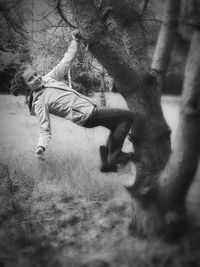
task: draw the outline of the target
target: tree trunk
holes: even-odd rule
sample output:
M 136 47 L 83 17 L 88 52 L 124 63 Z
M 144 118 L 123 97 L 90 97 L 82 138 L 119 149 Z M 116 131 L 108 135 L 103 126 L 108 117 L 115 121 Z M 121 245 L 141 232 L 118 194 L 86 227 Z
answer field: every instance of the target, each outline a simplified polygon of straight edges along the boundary
M 82 34 L 89 44 L 90 50 L 99 61 L 107 70 L 114 79 L 117 85 L 128 104 L 129 108 L 134 112 L 134 120 L 132 129 L 133 143 L 138 161 L 136 164 L 136 183 L 128 189 L 134 200 L 135 216 L 134 216 L 137 232 L 146 235 L 153 235 L 163 230 L 175 216 L 185 211 L 185 200 L 189 187 L 193 180 L 197 165 L 200 146 L 199 135 L 200 131 L 199 120 L 200 113 L 199 106 L 199 92 L 200 50 L 200 35 L 197 31 L 193 37 L 185 74 L 185 79 L 181 112 L 179 125 L 174 149 L 169 159 L 170 149 L 169 130 L 162 113 L 160 102 L 160 95 L 158 89 L 162 89 L 162 83 L 156 83 L 154 78 L 150 74 L 151 70 L 144 67 L 149 65 L 142 60 L 140 65 L 136 54 L 134 58 L 134 51 L 130 47 L 125 49 L 123 39 L 118 40 L 114 33 L 121 30 L 122 25 L 115 25 L 114 29 L 107 26 L 105 22 L 99 15 L 96 8 L 91 0 L 74 0 L 72 3 L 72 10 L 78 24 L 82 31 Z M 162 75 L 161 80 L 166 72 L 169 61 L 174 39 L 180 5 L 180 1 L 175 1 L 169 0 L 167 4 L 165 19 L 162 26 L 152 66 L 157 75 Z M 130 25 L 122 30 L 127 33 L 127 40 L 131 42 L 130 30 L 133 29 Z M 134 36 L 141 36 L 141 27 L 135 27 Z M 141 46 L 141 39 L 133 43 L 137 52 L 137 46 Z
M 177 29 L 178 24 L 181 1 L 181 0 L 169 0 L 165 2 L 165 10 L 159 35 L 151 67 L 153 74 L 157 77 L 158 85 L 158 89 L 161 93 L 163 86 L 164 80 L 168 67 L 170 61 L 171 53 L 173 46 Z
M 181 1 L 179 0 L 173 1 L 175 0 L 167 0 L 165 4 L 165 11 L 164 13 L 161 27 L 160 32 L 157 43 L 151 67 L 153 71 L 154 70 L 158 72 L 166 73 L 169 63 L 172 49 L 174 42 L 174 38 L 177 30 L 179 15 L 180 9 L 180 5 Z
M 196 31 L 193 36 L 185 70 L 185 76 L 181 107 L 180 111 L 178 128 L 174 144 L 173 151 L 165 168 L 158 178 L 156 183 L 147 189 L 143 191 L 141 195 L 135 199 L 135 213 L 137 231 L 145 235 L 153 235 L 156 233 L 166 231 L 171 227 L 171 223 L 176 223 L 185 217 L 186 205 L 186 197 L 191 184 L 193 181 L 198 164 L 200 149 L 200 92 L 199 88 L 200 80 L 200 31 Z
M 198 163 L 200 148 L 200 86 L 200 35 L 200 31 L 195 31 L 192 38 L 190 50 L 187 61 L 185 73 L 185 79 L 183 88 L 182 101 L 179 117 L 179 123 L 174 146 L 172 153 L 164 171 L 158 181 L 159 183 L 160 198 L 165 199 L 165 209 L 179 211 L 180 208 L 185 210 L 185 201 L 188 190 L 194 178 Z
M 116 32 L 121 33 L 122 25 L 115 24 L 115 27 L 109 27 L 103 19 L 99 15 L 96 8 L 91 0 L 74 0 L 72 3 L 72 10 L 82 34 L 89 44 L 89 49 L 97 59 L 106 69 L 113 78 L 125 99 L 129 107 L 134 112 L 134 121 L 132 129 L 133 141 L 134 148 L 138 161 L 136 165 L 137 173 L 137 185 L 152 177 L 165 166 L 170 152 L 170 132 L 163 115 L 162 109 L 160 103 L 160 99 L 157 90 L 157 85 L 150 74 L 150 69 L 145 66 L 150 66 L 149 62 L 145 62 L 146 57 L 141 60 L 137 56 L 137 51 L 142 47 L 142 40 L 143 30 L 137 21 L 133 21 L 132 26 L 128 25 L 124 30 L 129 36 L 129 42 L 134 39 L 135 51 L 125 50 L 124 40 L 115 34 Z M 133 27 L 135 22 L 138 27 Z M 134 28 L 134 32 L 130 31 Z

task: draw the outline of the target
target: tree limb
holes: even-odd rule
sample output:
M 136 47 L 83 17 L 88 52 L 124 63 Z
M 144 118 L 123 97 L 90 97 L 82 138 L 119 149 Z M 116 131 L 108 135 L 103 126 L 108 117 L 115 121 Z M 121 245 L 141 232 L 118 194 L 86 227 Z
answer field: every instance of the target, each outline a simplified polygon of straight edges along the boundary
M 55 30 L 51 33 L 54 34 L 62 22 L 64 20 L 61 18 L 60 22 L 58 24 L 55 28 Z
M 57 5 L 57 9 L 60 15 L 67 25 L 72 28 L 77 28 L 69 22 L 65 16 L 62 10 L 61 5 L 61 0 L 58 0 Z
M 185 205 L 185 199 L 190 186 L 193 180 L 198 165 L 200 150 L 200 93 L 199 89 L 200 81 L 199 75 L 200 67 L 200 31 L 194 31 L 185 70 L 185 77 L 182 98 L 182 104 L 179 116 L 180 117 L 178 127 L 174 144 L 173 151 L 166 167 L 158 181 L 161 197 L 164 201 L 165 206 L 170 209 L 176 209 L 177 207 L 181 207 Z
M 146 10 L 148 7 L 149 1 L 151 0 L 144 0 L 143 6 L 142 9 L 141 16 L 143 16 L 146 11 Z
M 141 21 L 151 21 L 155 22 L 162 23 L 162 21 L 158 19 L 154 18 L 141 18 Z

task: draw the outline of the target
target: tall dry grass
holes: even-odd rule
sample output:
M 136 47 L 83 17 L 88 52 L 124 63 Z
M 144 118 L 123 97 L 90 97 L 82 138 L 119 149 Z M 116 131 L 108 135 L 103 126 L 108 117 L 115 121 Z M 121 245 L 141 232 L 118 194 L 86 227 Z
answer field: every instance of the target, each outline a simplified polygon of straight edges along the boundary
M 0 142 L 1 148 L 1 164 L 9 166 L 9 171 L 12 178 L 17 175 L 33 182 L 37 188 L 37 195 L 44 190 L 47 194 L 48 191 L 57 193 L 68 192 L 76 195 L 81 195 L 89 199 L 96 199 L 94 198 L 106 199 L 114 195 L 119 186 L 112 175 L 104 175 L 99 172 L 99 166 L 100 162 L 98 150 L 100 144 L 105 143 L 108 132 L 102 128 L 96 129 L 86 129 L 75 125 L 70 122 L 63 119 L 51 117 L 52 131 L 52 140 L 45 154 L 45 159 L 43 160 L 34 157 L 34 151 L 36 147 L 38 136 L 38 125 L 37 118 L 29 115 L 23 103 L 23 98 L 15 98 L 11 96 L 2 96 L 0 100 L 1 118 Z
M 34 158 L 34 152 L 38 137 L 38 123 L 36 118 L 29 115 L 24 105 L 23 98 L 4 95 L 0 97 L 0 212 L 0 265 L 5 266 L 15 266 L 19 267 L 32 266 L 57 266 L 79 266 L 80 262 L 97 258 L 104 258 L 114 266 L 132 266 L 133 262 L 137 266 L 182 266 L 182 263 L 189 267 L 192 262 L 197 262 L 196 240 L 194 236 L 190 237 L 193 251 L 186 241 L 182 242 L 182 251 L 188 255 L 183 258 L 179 247 L 169 245 L 157 240 L 142 241 L 130 235 L 128 227 L 132 214 L 131 201 L 120 180 L 124 178 L 115 173 L 103 174 L 99 172 L 99 156 L 98 149 L 101 144 L 105 143 L 108 131 L 100 127 L 93 129 L 84 129 L 60 118 L 52 117 L 52 140 L 45 154 L 45 160 Z M 176 127 L 178 115 L 177 99 L 166 99 L 163 106 L 166 117 L 172 128 Z M 126 107 L 126 105 L 118 95 L 108 94 L 107 99 L 108 106 L 115 106 Z M 124 149 L 128 151 L 131 147 L 130 142 L 126 140 Z
M 63 238 L 60 237 L 60 232 L 71 224 L 75 224 L 81 221 L 88 220 L 86 224 L 90 225 L 90 218 L 87 214 L 92 213 L 104 202 L 112 199 L 117 195 L 124 200 L 129 198 L 120 183 L 117 175 L 110 174 L 106 175 L 99 172 L 99 166 L 100 162 L 98 150 L 100 144 L 105 143 L 109 131 L 102 128 L 94 129 L 84 129 L 60 118 L 51 117 L 52 130 L 52 140 L 45 154 L 45 159 L 43 160 L 34 157 L 34 152 L 36 147 L 38 136 L 38 125 L 37 118 L 29 115 L 26 106 L 25 108 L 23 97 L 4 96 L 0 96 L 0 148 L 0 173 L 1 177 L 0 182 L 0 250 L 3 254 L 0 253 L 0 259 L 5 257 L 10 266 L 14 258 L 18 259 L 16 266 L 26 265 L 27 258 L 32 259 L 36 257 L 39 262 L 43 259 L 42 255 L 38 254 L 38 249 L 42 249 L 43 244 L 49 256 L 48 246 L 53 247 L 52 241 L 52 237 L 57 233 L 54 243 L 59 247 L 62 242 Z M 31 251 L 28 252 L 28 257 L 18 257 L 27 246 Z M 73 239 L 75 243 L 80 244 L 71 232 L 69 238 L 64 238 L 66 243 Z

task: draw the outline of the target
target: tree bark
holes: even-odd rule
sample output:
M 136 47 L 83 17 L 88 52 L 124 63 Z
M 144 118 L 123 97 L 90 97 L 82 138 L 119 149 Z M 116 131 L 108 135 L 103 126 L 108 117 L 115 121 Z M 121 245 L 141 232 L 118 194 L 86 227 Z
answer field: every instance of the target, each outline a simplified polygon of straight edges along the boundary
M 185 201 L 188 190 L 194 178 L 198 163 L 200 148 L 200 86 L 200 35 L 200 31 L 195 31 L 192 38 L 191 45 L 187 61 L 185 72 L 185 77 L 182 98 L 182 103 L 179 116 L 179 123 L 172 154 L 165 169 L 160 177 L 158 181 L 160 196 L 164 201 L 165 210 L 171 210 L 180 211 L 178 209 L 185 210 Z
M 145 190 L 144 187 L 141 195 L 135 199 L 135 223 L 137 232 L 146 236 L 150 236 L 160 232 L 167 231 L 171 228 L 171 224 L 175 225 L 180 221 L 185 218 L 186 212 L 186 198 L 189 188 L 193 181 L 198 164 L 200 149 L 200 90 L 199 86 L 200 82 L 200 31 L 196 31 L 193 36 L 185 70 L 185 77 L 182 98 L 182 102 L 180 111 L 178 128 L 173 149 L 167 164 L 162 173 L 158 176 L 157 181 Z
M 136 164 L 137 174 L 136 181 L 138 186 L 141 182 L 148 181 L 156 173 L 164 167 L 167 161 L 170 151 L 170 132 L 163 115 L 159 97 L 156 88 L 156 84 L 150 74 L 150 69 L 144 66 L 150 66 L 149 62 L 145 62 L 137 57 L 137 52 L 142 46 L 142 30 L 137 21 L 132 21 L 132 26 L 130 25 L 126 28 L 124 28 L 129 36 L 129 40 L 139 37 L 134 40 L 135 52 L 125 48 L 123 40 L 114 33 L 121 32 L 122 26 L 115 23 L 115 29 L 109 27 L 106 23 L 99 15 L 96 8 L 91 0 L 74 0 L 72 3 L 72 11 L 81 30 L 82 35 L 89 44 L 89 49 L 101 64 L 105 67 L 108 72 L 114 79 L 121 93 L 124 97 L 129 107 L 134 112 L 134 121 L 132 129 L 133 141 L 134 148 L 138 161 Z M 138 27 L 133 27 L 135 22 Z M 134 32 L 130 31 L 134 28 Z
M 174 42 L 175 36 L 177 29 L 179 17 L 181 0 L 170 0 L 166 1 L 165 6 L 162 23 L 154 55 L 152 62 L 151 68 L 156 71 L 165 74 L 167 70 L 169 63 L 172 49 Z
M 179 16 L 181 5 L 181 0 L 174 1 L 172 0 L 166 0 L 165 5 L 162 24 L 158 38 L 157 44 L 155 50 L 153 60 L 151 66 L 151 75 L 155 78 L 157 83 L 155 83 L 154 90 L 156 91 L 157 97 L 160 100 L 162 90 L 163 90 L 164 81 L 167 70 L 170 60 L 171 52 L 174 44 L 176 32 L 177 31 Z M 143 182 L 142 185 L 141 191 L 139 189 L 137 194 L 142 194 L 148 189 L 148 184 L 151 186 L 152 183 L 154 183 L 158 172 L 162 169 L 158 169 L 157 172 L 151 172 L 151 178 L 146 180 L 148 181 L 145 187 Z M 132 195 L 136 195 L 137 182 L 145 179 L 139 179 L 139 172 L 137 175 L 136 183 L 131 187 L 127 188 Z M 165 154 L 170 153 L 170 148 Z M 149 169 L 146 174 L 148 177 L 149 173 Z M 159 154 L 158 155 L 159 157 L 163 157 Z M 142 176 L 144 175 L 142 172 Z M 152 177 L 154 174 L 154 178 Z M 164 163 L 163 166 L 164 168 Z
M 137 232 L 146 235 L 153 235 L 165 229 L 169 221 L 173 219 L 175 215 L 184 213 L 185 209 L 185 199 L 189 188 L 193 180 L 198 161 L 200 145 L 199 137 L 200 131 L 199 83 L 200 61 L 200 34 L 196 31 L 193 37 L 185 73 L 185 78 L 181 112 L 178 130 L 175 145 L 169 159 L 170 150 L 170 145 L 169 130 L 162 113 L 159 91 L 161 84 L 155 82 L 150 74 L 151 69 L 143 68 L 143 60 L 140 67 L 138 59 L 134 57 L 134 52 L 130 49 L 126 49 L 122 40 L 118 40 L 114 33 L 121 29 L 121 26 L 115 25 L 115 30 L 109 28 L 99 15 L 91 0 L 74 0 L 72 9 L 83 35 L 89 44 L 90 50 L 99 61 L 107 70 L 114 79 L 121 93 L 127 102 L 129 107 L 134 113 L 134 120 L 132 129 L 133 143 L 138 161 L 136 164 L 136 182 L 128 190 L 134 199 L 135 216 L 134 217 Z M 152 67 L 155 72 L 163 75 L 166 73 L 175 34 L 180 5 L 180 1 L 175 1 L 169 0 L 167 5 L 165 18 L 161 31 L 156 50 Z M 134 34 L 136 36 L 141 36 L 140 29 L 137 23 Z M 123 29 L 127 34 L 131 43 L 130 30 L 130 24 L 128 28 Z M 137 45 L 141 45 L 140 40 L 133 43 L 137 51 Z
M 157 79 L 158 85 L 158 90 L 161 94 L 163 87 L 164 79 L 167 71 L 171 56 L 171 52 L 173 47 L 178 24 L 180 10 L 181 0 L 168 0 L 165 2 L 165 6 L 162 23 L 160 31 L 158 38 L 156 47 L 151 65 L 152 73 Z

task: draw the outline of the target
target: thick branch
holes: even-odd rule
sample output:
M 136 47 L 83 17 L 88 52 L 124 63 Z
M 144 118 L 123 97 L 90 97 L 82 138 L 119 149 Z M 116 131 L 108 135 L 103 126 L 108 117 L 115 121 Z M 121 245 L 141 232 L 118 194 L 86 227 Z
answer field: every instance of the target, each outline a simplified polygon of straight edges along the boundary
M 62 23 L 63 19 L 61 17 L 61 19 L 57 25 L 52 33 L 53 35 L 55 33 L 58 28 L 59 28 L 61 23 Z
M 89 44 L 89 48 L 94 55 L 102 65 L 103 65 L 118 84 L 122 84 L 123 80 L 123 86 L 127 87 L 123 90 L 124 95 L 128 95 L 132 92 L 129 91 L 132 86 L 132 90 L 139 88 L 139 76 L 142 76 L 142 69 L 138 66 L 132 64 L 130 56 L 126 52 L 122 44 L 121 40 L 113 39 L 116 37 L 110 34 L 103 20 L 99 16 L 95 7 L 91 0 L 74 0 L 73 3 L 73 10 L 80 28 L 82 29 L 82 34 Z

